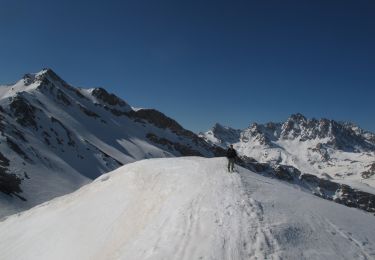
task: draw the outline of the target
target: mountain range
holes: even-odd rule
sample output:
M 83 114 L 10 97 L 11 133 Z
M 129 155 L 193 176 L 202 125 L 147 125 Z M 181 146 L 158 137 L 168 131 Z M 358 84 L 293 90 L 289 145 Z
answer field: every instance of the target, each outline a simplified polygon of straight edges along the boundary
M 254 123 L 245 129 L 235 129 L 216 124 L 208 132 L 196 134 L 184 128 L 175 120 L 154 109 L 136 109 L 125 101 L 101 88 L 88 89 L 71 86 L 49 68 L 34 74 L 27 74 L 15 84 L 0 87 L 0 259 L 88 259 L 359 259 L 374 259 L 375 253 L 374 217 L 375 209 L 375 135 L 351 123 L 324 119 L 308 119 L 300 114 L 291 115 L 285 122 L 261 124 Z M 229 144 L 233 144 L 238 153 L 236 172 L 227 173 L 225 153 Z
M 301 114 L 292 114 L 285 122 L 260 124 L 254 123 L 245 129 L 235 129 L 216 124 L 208 131 L 199 135 L 208 142 L 224 148 L 232 143 L 239 154 L 254 159 L 259 162 L 274 165 L 288 165 L 296 168 L 303 173 L 312 174 L 324 179 L 331 180 L 374 193 L 375 183 L 375 134 L 364 130 L 352 123 L 346 122 L 339 122 L 327 119 L 308 119 Z
M 147 158 L 183 156 L 192 155 L 211 157 L 215 155 L 215 149 L 192 132 L 185 129 L 174 120 L 154 109 L 135 109 L 125 101 L 101 88 L 86 89 L 74 87 L 63 80 L 52 69 L 44 69 L 36 74 L 27 74 L 17 83 L 0 87 L 0 198 L 0 216 L 8 215 L 31 207 L 53 198 L 73 191 L 103 174 L 128 163 Z
M 215 157 L 225 155 L 225 150 L 229 144 L 234 144 L 240 156 L 239 164 L 261 174 L 286 180 L 321 197 L 371 212 L 375 210 L 375 135 L 362 129 L 354 124 L 325 119 L 308 119 L 300 114 L 291 115 L 285 122 L 261 124 L 254 123 L 245 129 L 239 130 L 217 124 L 210 130 L 198 135 L 182 127 L 177 121 L 154 109 L 140 109 L 132 107 L 124 100 L 102 88 L 86 89 L 72 86 L 50 69 L 44 69 L 36 74 L 27 74 L 15 84 L 0 86 L 0 217 L 19 212 L 59 196 L 72 192 L 102 175 L 118 168 L 123 165 L 144 159 L 169 157 L 192 156 Z

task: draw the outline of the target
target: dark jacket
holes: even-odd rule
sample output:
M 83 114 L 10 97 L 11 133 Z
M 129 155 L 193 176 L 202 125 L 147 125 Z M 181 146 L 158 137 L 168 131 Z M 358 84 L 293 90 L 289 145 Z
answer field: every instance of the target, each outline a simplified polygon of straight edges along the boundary
M 231 148 L 230 147 L 227 151 L 226 156 L 228 158 L 235 158 L 237 157 L 237 153 L 235 149 Z

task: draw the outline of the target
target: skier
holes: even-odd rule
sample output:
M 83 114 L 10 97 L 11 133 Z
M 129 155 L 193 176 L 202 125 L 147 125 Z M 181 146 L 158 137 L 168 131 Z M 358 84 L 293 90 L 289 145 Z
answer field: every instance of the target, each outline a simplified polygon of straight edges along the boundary
M 236 151 L 233 147 L 233 145 L 230 145 L 230 149 L 229 147 L 226 154 L 226 156 L 228 159 L 228 172 L 233 172 L 234 170 L 234 166 L 235 160 L 237 156 L 237 152 Z

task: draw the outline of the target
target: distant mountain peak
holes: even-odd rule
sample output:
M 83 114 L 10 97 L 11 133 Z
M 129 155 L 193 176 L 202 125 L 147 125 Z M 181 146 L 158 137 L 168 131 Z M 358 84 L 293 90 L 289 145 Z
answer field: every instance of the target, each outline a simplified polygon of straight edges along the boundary
M 36 73 L 28 73 L 23 76 L 22 79 L 24 82 L 25 86 L 32 85 L 30 84 L 37 83 L 42 83 L 59 82 L 63 85 L 67 85 L 67 83 L 55 72 L 50 68 L 45 68 L 40 71 Z
M 68 84 L 53 69 L 47 68 L 35 73 L 25 74 L 22 79 L 13 84 L 2 86 L 0 93 L 0 194 L 5 193 L 12 197 L 9 201 L 16 204 L 22 201 L 19 207 L 12 204 L 4 208 L 4 198 L 0 195 L 0 217 L 17 211 L 22 208 L 27 208 L 51 198 L 71 191 L 90 181 L 103 173 L 114 169 L 123 164 L 144 158 L 167 157 L 185 155 L 213 156 L 221 151 L 215 147 L 209 146 L 194 133 L 185 129 L 175 120 L 154 109 L 139 109 L 135 110 L 122 99 L 102 88 L 83 89 Z
M 210 129 L 213 131 L 220 131 L 225 130 L 223 131 L 230 130 L 228 131 L 234 130 L 236 130 L 228 126 L 225 126 L 217 122 L 218 123 L 215 123 L 213 127 Z
M 271 147 L 275 146 L 271 143 L 280 140 L 298 140 L 302 142 L 309 140 L 320 140 L 329 147 L 345 151 L 375 151 L 375 134 L 365 131 L 355 124 L 350 122 L 341 122 L 324 118 L 318 119 L 313 118 L 309 119 L 300 113 L 296 113 L 289 116 L 286 121 L 279 123 L 275 123 L 271 122 L 264 124 L 254 122 L 247 128 L 243 130 L 235 130 L 229 127 L 224 127 L 217 122 L 211 130 L 206 133 L 213 132 L 209 135 L 214 135 L 217 139 L 216 144 L 234 142 L 234 138 L 239 137 L 237 141 L 248 142 L 252 142 Z
M 288 120 L 292 120 L 296 122 L 306 122 L 307 120 L 307 119 L 304 115 L 300 113 L 295 113 L 297 114 L 292 114 L 289 118 Z
M 98 99 L 111 106 L 117 106 L 117 105 L 121 107 L 129 106 L 125 101 L 115 95 L 111 93 L 109 93 L 103 88 L 99 87 L 91 90 L 91 94 Z

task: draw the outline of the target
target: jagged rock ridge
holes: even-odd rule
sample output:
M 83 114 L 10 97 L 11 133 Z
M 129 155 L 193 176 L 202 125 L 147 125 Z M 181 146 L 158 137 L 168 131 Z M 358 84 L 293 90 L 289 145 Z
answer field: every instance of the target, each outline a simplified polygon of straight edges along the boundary
M 124 164 L 145 158 L 168 157 L 187 155 L 213 156 L 218 152 L 192 132 L 185 129 L 174 120 L 154 109 L 144 109 L 134 110 L 127 102 L 102 88 L 85 89 L 72 86 L 50 69 L 45 69 L 35 74 L 27 74 L 15 84 L 0 87 L 0 146 L 2 153 L 0 157 L 1 162 L 0 185 L 0 217 L 12 213 L 22 210 L 55 197 L 72 191 L 102 174 L 115 169 Z
M 375 194 L 375 134 L 364 130 L 352 123 L 325 119 L 308 119 L 301 114 L 293 114 L 284 122 L 272 122 L 264 124 L 253 123 L 246 129 L 238 130 L 227 127 L 218 128 L 217 124 L 211 129 L 205 133 L 199 133 L 206 142 L 226 148 L 229 144 L 233 144 L 241 156 L 269 166 L 277 171 L 278 166 L 292 167 L 297 170 L 301 176 L 316 176 L 322 184 L 325 180 L 335 184 L 336 190 L 333 194 L 339 194 L 339 185 L 346 191 L 350 190 L 352 195 L 361 191 L 371 194 Z M 350 201 L 356 199 L 346 199 L 345 205 L 352 205 Z M 368 208 L 368 206 L 359 206 L 359 201 L 357 207 Z

